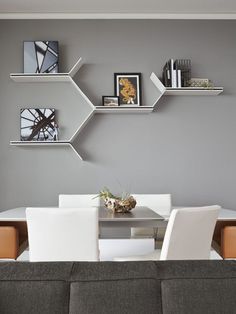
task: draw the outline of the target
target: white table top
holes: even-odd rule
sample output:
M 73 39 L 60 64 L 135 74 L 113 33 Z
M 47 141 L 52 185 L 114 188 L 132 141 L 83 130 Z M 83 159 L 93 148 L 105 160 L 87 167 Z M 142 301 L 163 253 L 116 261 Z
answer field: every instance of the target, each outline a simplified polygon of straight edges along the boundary
M 163 215 L 163 219 L 161 216 L 149 212 L 150 216 L 145 218 L 141 209 L 141 212 L 136 214 L 134 209 L 132 213 L 127 215 L 119 215 L 119 218 L 114 216 L 114 214 L 112 218 L 112 216 L 102 217 L 102 215 L 100 215 L 100 221 L 112 221 L 116 220 L 117 222 L 118 218 L 120 221 L 130 219 L 142 220 L 149 219 L 160 220 L 164 220 L 162 219 L 168 220 L 168 216 Z M 17 208 L 6 210 L 7 211 L 0 212 L 0 221 L 26 221 L 25 208 L 26 207 L 19 207 L 21 208 Z M 236 211 L 232 210 L 225 209 L 221 209 L 218 219 L 219 220 L 225 221 L 236 220 Z

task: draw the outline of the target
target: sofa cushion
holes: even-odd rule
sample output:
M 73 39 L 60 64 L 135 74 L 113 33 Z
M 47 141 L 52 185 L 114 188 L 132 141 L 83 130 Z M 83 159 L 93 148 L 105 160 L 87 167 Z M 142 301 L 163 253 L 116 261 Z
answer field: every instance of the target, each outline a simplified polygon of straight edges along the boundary
M 39 314 L 67 314 L 69 305 L 69 284 L 65 282 L 55 281 L 27 281 L 0 281 L 0 314 L 24 314 L 28 313 Z
M 72 282 L 70 296 L 70 314 L 80 314 L 78 313 L 89 314 L 91 313 L 96 314 L 147 314 L 157 314 L 162 313 L 161 308 L 160 284 L 157 280 L 151 279 L 130 279 L 126 280 L 114 280 L 73 283 Z
M 26 314 L 30 313 L 35 314 L 67 314 L 69 307 L 69 300 L 70 284 L 69 280 L 73 263 L 31 263 L 10 262 L 6 263 L 0 263 L 0 314 Z
M 189 278 L 187 279 L 175 279 L 165 280 L 161 283 L 162 297 L 163 314 L 174 314 L 178 313 L 185 314 L 198 314 L 202 313 L 213 314 L 219 313 L 224 314 L 235 313 L 236 278 L 201 279 L 203 278 L 196 279 Z
M 75 263 L 71 275 L 72 282 L 70 296 L 70 314 L 84 313 L 105 314 L 144 314 L 161 313 L 160 281 L 156 279 L 157 277 L 157 270 L 155 262 L 131 262 L 117 263 L 111 262 L 89 263 Z

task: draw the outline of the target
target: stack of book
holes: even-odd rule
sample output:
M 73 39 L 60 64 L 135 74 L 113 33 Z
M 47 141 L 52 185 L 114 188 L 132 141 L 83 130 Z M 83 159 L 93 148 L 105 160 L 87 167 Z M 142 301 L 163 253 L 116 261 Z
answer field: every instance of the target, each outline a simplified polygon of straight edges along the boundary
M 170 59 L 165 65 L 163 69 L 163 84 L 167 87 L 178 88 L 185 87 L 189 86 L 189 84 L 191 77 L 191 60 L 187 59 L 175 59 L 177 60 Z

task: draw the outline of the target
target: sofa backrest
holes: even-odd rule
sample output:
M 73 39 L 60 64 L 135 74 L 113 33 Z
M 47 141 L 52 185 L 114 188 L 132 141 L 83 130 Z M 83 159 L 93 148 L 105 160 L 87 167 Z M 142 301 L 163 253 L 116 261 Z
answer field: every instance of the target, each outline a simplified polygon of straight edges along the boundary
M 165 261 L 151 262 L 83 262 L 19 263 L 0 263 L 0 314 L 42 313 L 47 314 L 111 314 L 157 314 L 161 313 L 168 314 L 176 314 L 235 313 L 236 305 L 236 264 L 232 261 Z

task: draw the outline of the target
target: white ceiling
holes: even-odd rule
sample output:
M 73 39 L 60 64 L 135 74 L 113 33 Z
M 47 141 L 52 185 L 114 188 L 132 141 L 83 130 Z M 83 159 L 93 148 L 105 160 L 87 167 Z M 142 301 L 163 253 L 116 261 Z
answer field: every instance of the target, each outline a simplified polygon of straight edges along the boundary
M 143 0 L 145 1 L 137 0 L 0 0 L 0 17 L 4 19 L 4 15 L 9 18 L 17 17 L 21 18 L 29 16 L 41 17 L 49 15 L 49 17 L 57 16 L 62 18 L 67 16 L 73 18 L 85 16 L 89 17 L 100 16 L 100 18 L 112 16 L 117 17 L 126 15 L 132 17 L 138 16 L 142 17 L 149 16 L 155 18 L 155 17 L 182 16 L 188 15 L 195 17 L 199 16 L 220 17 L 232 18 L 236 13 L 236 0 Z

